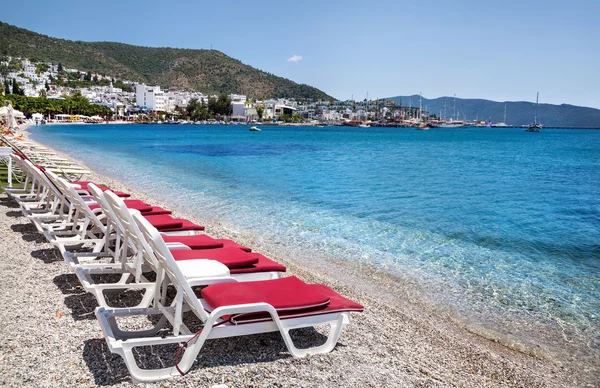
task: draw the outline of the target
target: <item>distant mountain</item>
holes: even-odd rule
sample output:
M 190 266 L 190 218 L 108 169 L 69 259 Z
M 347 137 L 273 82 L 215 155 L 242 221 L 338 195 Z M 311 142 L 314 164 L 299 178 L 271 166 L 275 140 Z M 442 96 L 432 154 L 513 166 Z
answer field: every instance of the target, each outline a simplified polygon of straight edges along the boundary
M 495 123 L 503 122 L 505 105 L 507 114 L 506 119 L 508 125 L 525 125 L 533 122 L 535 111 L 535 103 L 522 101 L 512 102 L 499 102 L 481 99 L 468 99 L 456 98 L 456 110 L 459 119 L 478 120 L 490 120 Z M 539 117 L 543 126 L 589 127 L 600 128 L 600 110 L 598 109 L 565 104 L 557 105 L 540 103 L 539 108 Z M 433 99 L 422 98 L 423 110 L 444 118 L 455 118 L 454 97 L 441 97 Z M 419 95 L 399 96 L 387 98 L 405 106 L 411 105 L 414 107 L 419 105 Z
M 75 68 L 80 70 L 109 75 L 122 79 L 159 85 L 163 87 L 184 90 L 194 90 L 206 93 L 242 93 L 254 98 L 283 97 L 323 99 L 331 99 L 329 95 L 320 90 L 305 84 L 298 84 L 292 81 L 254 68 L 215 50 L 204 50 L 144 47 L 112 42 L 88 42 L 64 40 L 50 37 L 0 22 L 0 56 L 25 57 L 35 61 L 49 61 L 63 64 L 65 68 Z

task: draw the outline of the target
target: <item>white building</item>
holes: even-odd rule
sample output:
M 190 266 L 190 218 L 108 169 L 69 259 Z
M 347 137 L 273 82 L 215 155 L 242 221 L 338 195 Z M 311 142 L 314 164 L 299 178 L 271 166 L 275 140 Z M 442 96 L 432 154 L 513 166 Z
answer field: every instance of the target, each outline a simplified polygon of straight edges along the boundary
M 245 95 L 231 94 L 229 96 L 232 102 L 238 102 L 245 103 L 247 99 L 247 98 Z
M 245 116 L 246 104 L 241 102 L 232 102 L 232 116 Z
M 166 100 L 165 96 L 164 91 L 160 90 L 160 86 L 148 86 L 144 84 L 138 84 L 136 87 L 136 105 L 141 108 L 145 108 L 149 110 L 158 111 L 165 111 L 166 107 Z

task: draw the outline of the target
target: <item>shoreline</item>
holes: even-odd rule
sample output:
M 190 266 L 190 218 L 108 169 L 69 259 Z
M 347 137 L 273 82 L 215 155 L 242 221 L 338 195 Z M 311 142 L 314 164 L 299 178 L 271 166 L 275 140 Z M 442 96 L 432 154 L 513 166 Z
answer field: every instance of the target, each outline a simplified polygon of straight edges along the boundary
M 338 381 L 334 385 L 349 383 L 373 385 L 408 385 L 421 384 L 474 386 L 489 385 L 558 386 L 574 383 L 573 378 L 582 378 L 576 384 L 592 381 L 594 372 L 587 376 L 572 376 L 573 370 L 539 353 L 526 350 L 517 351 L 487 338 L 466 322 L 460 324 L 447 313 L 431 306 L 426 309 L 420 295 L 414 295 L 415 286 L 405 279 L 355 263 L 328 258 L 327 262 L 317 260 L 301 263 L 284 255 L 259 236 L 248 235 L 228 228 L 217 220 L 200 219 L 197 215 L 174 211 L 174 215 L 182 216 L 206 226 L 207 234 L 219 238 L 230 238 L 249 246 L 288 267 L 288 274 L 294 274 L 308 282 L 325 283 L 343 294 L 364 304 L 366 309 L 364 313 L 352 315 L 353 321 L 341 338 L 340 345 L 329 355 L 310 357 L 328 364 L 322 374 L 337 376 L 341 372 L 354 380 Z M 138 192 L 111 178 L 92 172 L 91 179 L 131 193 L 135 197 L 153 204 L 173 209 L 170 205 Z M 283 384 L 322 385 L 310 380 L 291 380 Z M 190 376 L 203 372 L 203 368 L 193 367 Z M 297 364 L 298 360 L 284 358 L 286 364 Z M 259 383 L 276 384 L 277 379 Z M 172 381 L 185 383 L 188 377 Z M 101 338 L 98 325 L 95 338 Z M 379 344 L 377 348 L 371 347 L 374 342 Z M 262 365 L 268 369 L 271 365 Z

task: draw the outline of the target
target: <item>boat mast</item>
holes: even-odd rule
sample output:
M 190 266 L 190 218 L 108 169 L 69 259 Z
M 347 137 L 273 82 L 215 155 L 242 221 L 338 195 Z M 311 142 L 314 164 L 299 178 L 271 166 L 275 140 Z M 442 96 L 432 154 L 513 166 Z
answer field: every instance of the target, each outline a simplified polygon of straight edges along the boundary
M 506 120 L 507 108 L 507 104 L 505 103 L 504 117 L 504 121 L 503 121 L 506 125 Z
M 454 105 L 453 109 L 454 113 L 453 111 L 454 120 L 456 120 L 457 122 L 458 118 L 456 108 L 456 94 L 454 94 Z
M 422 121 L 422 95 L 420 91 L 419 108 L 419 121 Z
M 444 97 L 443 116 L 443 120 L 447 120 L 447 112 L 446 97 Z M 440 115 L 441 116 L 442 116 L 441 112 Z
M 537 125 L 538 123 L 538 108 L 539 94 L 539 90 L 537 93 L 536 100 L 535 115 L 534 120 L 534 124 Z

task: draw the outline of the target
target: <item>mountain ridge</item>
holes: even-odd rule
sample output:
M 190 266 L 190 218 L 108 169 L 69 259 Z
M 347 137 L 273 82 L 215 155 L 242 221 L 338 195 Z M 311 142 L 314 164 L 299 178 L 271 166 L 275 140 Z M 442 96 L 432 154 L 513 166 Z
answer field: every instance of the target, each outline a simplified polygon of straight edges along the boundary
M 521 101 L 506 101 L 502 102 L 478 98 L 470 99 L 456 98 L 457 115 L 454 114 L 454 97 L 443 96 L 435 98 L 422 98 L 423 110 L 446 119 L 454 118 L 458 115 L 458 120 L 473 120 L 478 119 L 484 121 L 490 120 L 494 123 L 504 122 L 504 110 L 506 105 L 507 117 L 506 124 L 518 126 L 529 124 L 533 122 L 535 109 L 535 102 Z M 553 127 L 579 127 L 600 128 L 600 109 L 578 106 L 564 103 L 559 105 L 555 104 L 539 103 L 539 117 L 542 125 Z M 419 94 L 410 96 L 398 96 L 385 98 L 407 106 L 412 104 L 413 107 L 419 105 Z
M 252 98 L 285 97 L 323 99 L 332 99 L 330 95 L 312 86 L 295 82 L 255 68 L 216 50 L 162 47 L 138 46 L 125 43 L 100 41 L 96 42 L 77 41 L 51 37 L 5 23 L 0 21 L 0 55 L 27 58 L 38 61 L 50 61 L 54 63 L 61 63 L 66 67 L 113 76 L 121 79 L 159 85 L 166 88 L 200 91 L 206 94 L 221 93 L 236 93 L 245 94 Z

